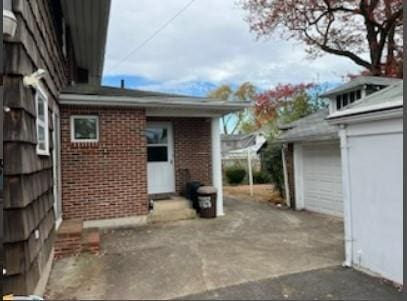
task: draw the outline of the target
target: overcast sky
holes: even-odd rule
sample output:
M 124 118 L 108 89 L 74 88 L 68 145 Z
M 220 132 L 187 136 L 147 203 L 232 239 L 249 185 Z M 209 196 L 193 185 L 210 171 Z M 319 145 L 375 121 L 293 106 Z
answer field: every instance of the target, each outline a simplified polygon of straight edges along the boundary
M 203 95 L 207 90 L 224 83 L 236 85 L 249 80 L 262 89 L 267 89 L 279 83 L 294 83 L 315 81 L 324 82 L 340 82 L 342 76 L 360 70 L 355 64 L 346 59 L 330 55 L 314 60 L 307 59 L 302 43 L 291 41 L 284 41 L 277 35 L 267 40 L 256 40 L 255 34 L 249 31 L 248 25 L 244 20 L 244 11 L 236 4 L 238 0 L 197 0 L 152 40 L 119 65 L 117 64 L 187 4 L 191 0 L 113 0 L 112 4 L 105 63 L 105 84 L 118 84 L 120 78 L 126 78 L 126 85 L 136 88 Z

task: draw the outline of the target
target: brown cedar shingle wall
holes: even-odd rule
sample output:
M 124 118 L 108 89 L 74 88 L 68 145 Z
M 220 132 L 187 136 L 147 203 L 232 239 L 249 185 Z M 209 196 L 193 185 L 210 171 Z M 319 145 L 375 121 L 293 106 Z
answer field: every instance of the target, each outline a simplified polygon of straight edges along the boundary
M 23 87 L 22 82 L 23 76 L 31 73 L 42 67 L 50 73 L 43 81 L 45 89 L 49 97 L 50 121 L 52 116 L 51 111 L 57 109 L 56 97 L 63 85 L 67 84 L 66 69 L 60 46 L 56 43 L 57 39 L 50 17 L 48 1 L 42 0 L 35 1 L 13 0 L 13 9 L 18 21 L 17 32 L 13 40 L 4 42 L 4 104 L 12 109 L 4 118 L 4 150 L 5 172 L 4 197 L 4 228 L 5 267 L 8 273 L 3 284 L 3 291 L 18 294 L 27 294 L 32 293 L 41 275 L 44 266 L 49 257 L 54 235 L 53 227 L 54 223 L 52 184 L 52 157 L 41 157 L 36 154 L 36 144 L 34 89 Z M 34 232 L 37 228 L 40 233 L 39 239 L 35 239 Z M 52 138 L 52 122 L 50 122 L 50 138 Z M 52 139 L 49 146 L 52 148 Z
M 144 135 L 145 121 L 144 110 L 124 108 L 91 108 L 63 106 L 61 110 L 62 160 L 62 184 L 63 206 L 63 219 L 70 219 L 77 218 L 85 220 L 92 220 L 116 218 L 148 214 L 146 160 L 146 140 Z M 99 115 L 99 143 L 72 143 L 70 135 L 70 115 Z

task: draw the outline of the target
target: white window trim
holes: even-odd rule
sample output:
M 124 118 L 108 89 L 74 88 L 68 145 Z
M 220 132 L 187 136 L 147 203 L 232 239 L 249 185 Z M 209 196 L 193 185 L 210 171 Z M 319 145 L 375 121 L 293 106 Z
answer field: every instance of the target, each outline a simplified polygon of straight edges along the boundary
M 49 145 L 49 129 L 48 108 L 48 97 L 43 88 L 39 85 L 36 88 L 35 100 L 36 118 L 37 143 L 36 151 L 38 156 L 39 155 L 46 156 L 50 156 Z M 40 149 L 39 147 L 39 143 L 38 139 L 39 135 L 39 126 L 44 127 L 45 131 L 45 150 Z M 44 113 L 44 121 L 41 120 L 38 115 L 38 102 L 40 95 L 44 103 L 45 108 Z
M 71 139 L 71 142 L 74 143 L 98 143 L 99 141 L 99 116 L 95 115 L 72 115 L 70 118 Z M 83 119 L 85 118 L 95 118 L 96 120 L 96 139 L 77 139 L 75 138 L 74 127 L 74 120 L 77 119 Z

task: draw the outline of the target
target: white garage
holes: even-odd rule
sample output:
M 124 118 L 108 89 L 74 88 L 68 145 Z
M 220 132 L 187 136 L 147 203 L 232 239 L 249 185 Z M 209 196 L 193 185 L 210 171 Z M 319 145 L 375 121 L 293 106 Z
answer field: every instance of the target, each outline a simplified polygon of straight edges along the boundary
M 284 153 L 286 189 L 288 198 L 288 202 L 291 207 L 297 210 L 306 210 L 341 217 L 343 216 L 342 180 L 340 147 L 339 144 L 338 127 L 329 125 L 326 119 L 329 114 L 329 109 L 323 109 L 289 125 L 279 139 L 287 145 L 286 149 L 290 149 L 291 152 Z
M 344 215 L 346 251 L 346 264 L 391 280 L 399 284 L 403 284 L 403 82 L 371 95 L 348 109 L 331 115 L 332 123 L 341 125 L 340 135 L 342 148 L 342 156 L 344 199 Z
M 339 141 L 329 141 L 322 143 L 302 144 L 298 143 L 294 143 L 295 188 L 296 198 L 296 209 L 305 209 L 311 211 L 342 217 L 343 213 L 342 183 L 341 162 L 340 150 L 339 145 Z

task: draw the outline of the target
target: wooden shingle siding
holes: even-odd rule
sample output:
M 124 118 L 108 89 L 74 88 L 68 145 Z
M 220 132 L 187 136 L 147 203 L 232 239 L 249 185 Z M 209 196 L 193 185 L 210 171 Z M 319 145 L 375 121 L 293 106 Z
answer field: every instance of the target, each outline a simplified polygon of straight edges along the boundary
M 20 292 L 24 291 L 28 293 L 33 292 L 37 284 L 38 280 L 41 276 L 41 274 L 51 252 L 55 238 L 55 232 L 51 231 L 47 239 L 45 239 L 41 246 L 41 251 L 35 258 L 26 271 L 13 275 L 7 276 L 3 289 L 4 292 Z
M 6 276 L 3 282 L 3 293 L 13 293 L 17 295 L 24 295 L 33 293 L 46 263 L 50 255 L 55 234 L 54 227 L 55 220 L 54 211 L 52 151 L 53 145 L 53 130 L 52 113 L 58 111 L 57 97 L 62 88 L 68 84 L 68 74 L 72 67 L 68 65 L 62 53 L 61 45 L 58 40 L 50 13 L 48 0 L 13 0 L 13 10 L 17 19 L 17 31 L 14 38 L 4 43 L 4 104 L 12 110 L 4 118 L 4 203 L 4 247 Z M 50 156 L 39 156 L 36 152 L 36 130 L 35 89 L 23 86 L 23 77 L 40 69 L 46 70 L 47 74 L 41 82 L 48 97 L 49 115 L 49 126 Z
M 4 105 L 12 109 L 21 109 L 35 118 L 35 105 L 34 96 L 31 90 L 24 88 L 23 84 L 23 80 L 22 76 L 18 76 L 14 77 L 10 76 L 6 76 L 4 79 L 4 85 L 8 88 L 4 90 L 3 97 Z
M 21 244 L 9 244 L 5 249 L 5 257 L 8 264 L 7 274 L 11 276 L 21 273 L 28 270 L 31 264 L 35 259 L 43 244 L 48 239 L 53 227 L 54 223 L 54 219 L 52 210 L 50 210 L 45 217 L 43 222 L 41 223 L 41 227 L 40 232 L 47 235 L 40 235 L 40 239 L 36 239 L 34 233 L 31 233 L 28 239 Z M 27 258 L 29 260 L 20 260 L 23 258 Z
M 23 210 L 18 209 L 14 209 L 8 210 L 4 218 L 5 225 L 4 226 L 4 240 L 8 242 L 16 242 L 26 240 L 28 239 L 33 229 L 37 229 L 53 205 L 53 196 L 51 190 L 40 197 L 29 205 Z M 14 226 L 16 224 L 22 225 L 18 228 Z
M 53 185 L 52 174 L 52 169 L 45 169 L 37 173 L 26 175 L 8 176 L 5 180 L 5 185 L 8 189 L 5 191 L 4 198 L 4 209 L 17 208 L 23 208 L 25 207 L 34 200 L 35 200 L 45 193 L 51 190 Z

